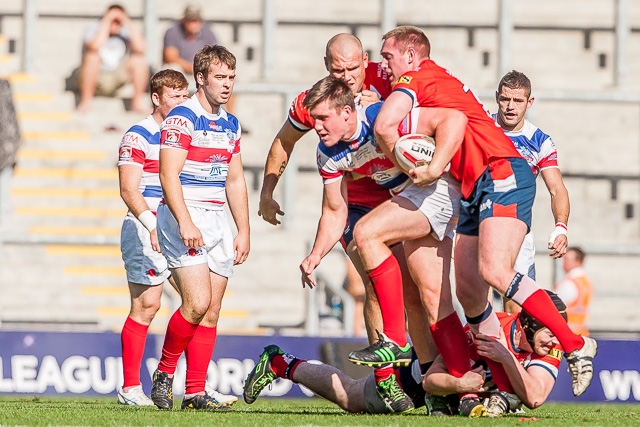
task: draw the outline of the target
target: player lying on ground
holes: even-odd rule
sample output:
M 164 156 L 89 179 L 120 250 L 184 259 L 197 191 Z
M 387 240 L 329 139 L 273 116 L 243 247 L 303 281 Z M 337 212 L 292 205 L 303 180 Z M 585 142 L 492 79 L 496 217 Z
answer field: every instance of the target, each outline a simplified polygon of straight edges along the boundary
M 426 374 L 423 381 L 423 387 L 430 394 L 427 403 L 433 415 L 450 415 L 455 412 L 455 403 L 451 405 L 451 399 L 443 399 L 442 396 L 469 391 L 480 393 L 489 392 L 485 416 L 496 417 L 517 410 L 522 404 L 531 409 L 537 408 L 545 402 L 554 387 L 563 353 L 558 340 L 548 329 L 524 310 L 518 313 L 497 313 L 502 329 L 500 341 L 486 335 L 478 334 L 470 345 L 471 358 L 476 362 L 475 368 L 459 378 L 449 374 L 442 358 L 438 357 Z M 509 382 L 508 387 L 497 389 L 484 375 L 485 371 L 479 366 L 486 365 L 486 360 L 492 360 L 503 366 L 508 376 Z M 561 315 L 566 319 L 566 307 L 555 293 L 547 291 Z

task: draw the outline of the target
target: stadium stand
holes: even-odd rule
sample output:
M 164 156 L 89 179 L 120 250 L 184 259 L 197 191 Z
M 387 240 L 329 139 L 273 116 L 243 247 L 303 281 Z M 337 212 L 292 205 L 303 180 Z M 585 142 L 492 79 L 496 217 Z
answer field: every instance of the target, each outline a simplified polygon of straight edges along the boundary
M 119 229 L 125 210 L 117 192 L 116 147 L 124 131 L 141 117 L 122 108 L 131 88 L 124 88 L 119 99 L 97 98 L 92 112 L 82 116 L 74 113 L 74 95 L 65 90 L 65 79 L 80 60 L 80 43 L 83 26 L 100 15 L 110 1 L 67 0 L 63 2 L 39 2 L 32 71 L 21 73 L 22 21 L 21 1 L 0 6 L 0 76 L 11 81 L 23 141 L 11 186 L 12 212 L 0 225 L 0 320 L 4 328 L 37 326 L 111 330 L 120 328 L 128 306 L 126 283 L 118 246 Z M 254 93 L 241 87 L 269 83 L 304 88 L 325 75 L 322 60 L 326 41 L 337 32 L 353 31 L 377 60 L 380 36 L 378 2 L 328 0 L 310 14 L 305 2 L 285 1 L 273 2 L 278 24 L 274 41 L 274 68 L 269 79 L 264 80 L 260 59 L 262 53 L 261 0 L 247 0 L 227 3 L 222 10 L 205 10 L 205 18 L 212 20 L 216 34 L 238 57 L 237 115 L 251 133 L 243 139 L 243 159 L 247 169 L 252 230 L 252 251 L 246 264 L 238 268 L 225 296 L 220 324 L 220 332 L 265 333 L 270 329 L 303 324 L 305 317 L 305 291 L 300 286 L 298 265 L 305 255 L 307 242 L 313 239 L 320 209 L 321 181 L 315 172 L 315 139 L 307 134 L 296 149 L 296 159 L 303 172 L 296 175 L 294 209 L 287 212 L 288 228 L 275 228 L 257 217 L 258 189 L 267 151 L 290 100 L 278 93 Z M 640 314 L 633 308 L 640 303 L 640 291 L 632 273 L 640 255 L 640 102 L 578 102 L 540 96 L 530 118 L 555 139 L 572 201 L 569 241 L 590 251 L 587 269 L 596 289 L 589 325 L 592 331 L 640 331 Z M 607 95 L 618 89 L 630 94 L 640 90 L 640 6 L 631 1 L 629 15 L 628 71 L 624 87 L 616 88 L 613 68 L 615 0 L 592 0 L 587 8 L 579 1 L 522 0 L 513 5 L 512 67 L 530 75 L 536 92 L 552 95 L 558 91 L 585 91 Z M 481 92 L 487 108 L 496 111 L 491 95 L 498 81 L 497 15 L 499 2 L 471 2 L 460 0 L 396 1 L 396 22 L 422 26 L 433 43 L 433 59 L 448 67 L 469 86 Z M 183 7 L 183 3 L 157 0 L 155 38 L 149 41 L 151 64 L 159 66 L 162 35 Z M 542 187 L 535 207 L 534 231 L 543 247 L 552 222 L 547 191 Z M 552 262 L 542 252 L 537 258 L 540 283 L 548 288 L 554 283 Z M 170 292 L 163 301 L 165 307 L 151 328 L 163 332 L 172 303 Z M 141 24 L 145 1 L 127 3 L 128 12 Z M 330 273 L 339 268 L 329 261 L 321 267 Z M 282 184 L 275 194 L 282 201 Z M 627 314 L 611 317 L 611 312 Z

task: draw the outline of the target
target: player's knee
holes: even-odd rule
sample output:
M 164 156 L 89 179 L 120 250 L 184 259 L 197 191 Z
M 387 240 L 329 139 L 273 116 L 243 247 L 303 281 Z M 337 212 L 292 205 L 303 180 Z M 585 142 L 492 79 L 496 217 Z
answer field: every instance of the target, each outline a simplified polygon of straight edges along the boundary
M 481 278 L 492 287 L 504 293 L 510 282 L 513 278 L 512 269 L 508 268 L 499 264 L 486 264 L 480 266 L 479 271 Z

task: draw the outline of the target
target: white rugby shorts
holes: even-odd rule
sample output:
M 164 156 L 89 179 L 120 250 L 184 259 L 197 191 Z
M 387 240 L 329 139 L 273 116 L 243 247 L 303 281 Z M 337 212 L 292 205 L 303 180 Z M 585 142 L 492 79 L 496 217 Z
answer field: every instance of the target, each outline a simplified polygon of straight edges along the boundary
M 177 222 L 166 204 L 160 204 L 157 213 L 157 219 L 158 237 L 163 253 L 167 260 L 169 268 L 176 268 L 207 263 L 210 270 L 217 274 L 228 278 L 232 276 L 235 256 L 233 245 L 233 236 L 224 210 L 212 210 L 196 207 L 187 207 L 193 223 L 201 231 L 205 246 L 196 249 L 185 246 L 182 239 Z
M 121 231 L 121 252 L 124 263 L 128 281 L 132 283 L 154 286 L 162 284 L 170 275 L 165 257 L 161 254 L 154 251 L 151 246 L 150 233 L 133 214 L 129 212 L 124 219 Z
M 514 269 L 517 272 L 529 277 L 535 280 L 535 241 L 531 230 L 526 235 L 515 262 Z
M 441 241 L 446 237 L 453 238 L 459 215 L 461 194 L 460 183 L 447 173 L 440 178 L 437 182 L 429 186 L 418 186 L 412 183 L 396 196 L 405 198 L 413 203 L 428 219 L 432 229 L 431 235 L 439 241 Z

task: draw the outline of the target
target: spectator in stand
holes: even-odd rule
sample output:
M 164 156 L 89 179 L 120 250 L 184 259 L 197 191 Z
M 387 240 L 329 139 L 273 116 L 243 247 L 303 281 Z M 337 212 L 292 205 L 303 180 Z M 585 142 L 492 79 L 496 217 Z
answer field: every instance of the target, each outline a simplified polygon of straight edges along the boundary
M 165 66 L 183 72 L 186 76 L 189 82 L 189 92 L 193 94 L 196 90 L 196 86 L 193 69 L 193 60 L 196 52 L 206 45 L 213 45 L 218 44 L 216 37 L 203 20 L 200 6 L 191 4 L 186 6 L 181 20 L 177 22 L 170 28 L 166 32 L 164 36 L 163 57 L 163 62 Z
M 93 99 L 95 95 L 108 96 L 115 96 L 118 90 L 128 82 L 132 82 L 134 92 L 131 102 L 131 110 L 138 112 L 147 112 L 144 96 L 149 80 L 149 67 L 145 58 L 146 43 L 142 34 L 131 21 L 122 5 L 112 4 L 100 20 L 89 25 L 84 32 L 82 62 L 79 68 L 75 70 L 72 79 L 80 94 L 80 101 L 76 107 L 78 112 L 85 112 L 89 110 Z
M 586 324 L 593 293 L 593 287 L 583 267 L 583 263 L 585 258 L 585 253 L 580 247 L 569 247 L 563 260 L 563 268 L 566 274 L 564 278 L 555 285 L 554 290 L 567 306 L 568 323 L 570 327 L 574 332 L 585 336 L 590 334 Z

